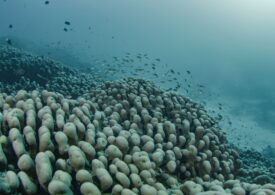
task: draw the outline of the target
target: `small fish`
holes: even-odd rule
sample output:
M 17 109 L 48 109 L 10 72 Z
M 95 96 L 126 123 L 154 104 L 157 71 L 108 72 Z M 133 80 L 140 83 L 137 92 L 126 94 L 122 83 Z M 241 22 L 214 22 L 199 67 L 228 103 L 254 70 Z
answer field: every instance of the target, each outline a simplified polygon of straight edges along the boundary
M 6 39 L 6 43 L 10 45 L 12 45 L 12 43 L 11 39 L 7 38 Z
M 47 5 L 50 3 L 49 1 L 45 1 L 44 4 Z
M 191 74 L 191 72 L 189 70 L 185 71 L 189 74 Z
M 170 72 L 173 74 L 176 72 L 172 69 L 170 69 Z
M 66 32 L 69 30 L 66 28 L 62 29 Z
M 158 58 L 154 59 L 159 62 L 160 62 L 160 59 Z
M 9 28 L 13 28 L 13 25 L 11 24 L 10 23 Z
M 70 25 L 71 23 L 69 21 L 65 21 L 64 24 L 66 25 Z

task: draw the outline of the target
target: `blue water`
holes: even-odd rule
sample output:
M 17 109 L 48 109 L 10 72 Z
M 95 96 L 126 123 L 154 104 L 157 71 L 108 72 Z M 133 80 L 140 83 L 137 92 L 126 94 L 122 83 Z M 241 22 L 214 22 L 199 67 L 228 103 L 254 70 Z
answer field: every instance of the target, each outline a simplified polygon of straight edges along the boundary
M 212 0 L 201 1 L 197 0 L 118 0 L 114 1 L 100 0 L 64 0 L 52 1 L 46 6 L 42 0 L 8 0 L 0 2 L 0 41 L 4 44 L 7 37 L 11 39 L 14 45 L 39 54 L 47 55 L 66 64 L 73 66 L 99 66 L 98 60 L 110 59 L 114 56 L 122 57 L 127 51 L 133 55 L 140 53 L 147 54 L 152 58 L 160 58 L 161 62 L 157 66 L 156 70 L 161 76 L 153 80 L 160 84 L 159 79 L 165 79 L 165 73 L 167 69 L 172 69 L 183 74 L 178 78 L 181 82 L 187 77 L 186 70 L 192 71 L 192 78 L 188 78 L 193 86 L 201 84 L 207 87 L 203 93 L 198 93 L 197 88 L 187 95 L 198 101 L 205 101 L 207 109 L 219 112 L 223 115 L 221 123 L 227 133 L 230 140 L 241 146 L 255 147 L 260 150 L 268 145 L 275 147 L 275 88 L 274 82 L 275 66 L 275 11 L 275 2 L 271 0 L 232 0 L 228 1 Z M 174 87 L 175 83 L 163 85 L 163 87 Z M 222 109 L 218 109 L 218 103 L 222 103 Z M 69 20 L 70 25 L 63 24 Z M 182 88 L 179 92 L 186 93 Z M 8 28 L 11 23 L 14 28 Z M 63 28 L 69 29 L 66 33 Z

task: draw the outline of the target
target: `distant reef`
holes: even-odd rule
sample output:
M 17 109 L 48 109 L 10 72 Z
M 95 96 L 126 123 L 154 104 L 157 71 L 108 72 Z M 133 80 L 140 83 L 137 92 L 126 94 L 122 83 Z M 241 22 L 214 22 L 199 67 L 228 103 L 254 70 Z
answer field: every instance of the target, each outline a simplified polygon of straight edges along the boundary
M 43 56 L 36 56 L 32 54 L 10 46 L 0 46 L 0 89 L 2 92 L 13 93 L 20 89 L 31 90 L 40 90 L 45 89 L 58 92 L 73 97 L 77 97 L 84 94 L 88 92 L 90 88 L 95 86 L 100 79 L 91 74 L 83 73 L 77 70 L 64 65 L 60 63 Z
M 263 155 L 253 151 L 242 151 L 228 143 L 226 135 L 215 119 L 210 116 L 202 105 L 193 101 L 189 98 L 172 91 L 165 91 L 161 89 L 152 82 L 136 78 L 129 78 L 113 81 L 101 81 L 97 76 L 80 72 L 46 58 L 32 55 L 11 47 L 1 47 L 0 52 L 0 70 L 1 74 L 0 97 L 0 194 L 37 194 L 68 195 L 73 194 L 96 195 L 106 194 L 123 195 L 224 195 L 228 194 L 239 195 L 271 195 L 275 193 L 274 162 L 265 159 Z

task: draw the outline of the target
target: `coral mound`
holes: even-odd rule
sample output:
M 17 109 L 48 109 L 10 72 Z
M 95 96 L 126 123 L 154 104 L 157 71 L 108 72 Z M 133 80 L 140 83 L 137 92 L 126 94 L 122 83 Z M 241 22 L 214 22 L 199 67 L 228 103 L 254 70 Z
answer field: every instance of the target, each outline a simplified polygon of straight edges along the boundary
M 63 65 L 60 63 L 47 58 L 42 56 L 37 56 L 18 49 L 13 47 L 7 46 L 0 46 L 0 92 L 13 93 L 19 90 L 24 89 L 29 91 L 32 90 L 40 90 L 45 89 L 61 93 L 68 96 L 76 97 L 80 96 L 85 93 L 88 93 L 90 88 L 95 86 L 100 79 L 91 74 L 81 73 L 76 70 Z
M 16 82 L 20 81 L 20 76 L 23 76 L 27 79 L 36 81 L 39 85 L 44 85 L 50 80 L 56 77 L 61 76 L 65 74 L 73 74 L 73 71 L 66 67 L 49 59 L 45 58 L 42 56 L 34 56 L 26 52 L 22 52 L 22 51 L 12 47 L 7 47 L 1 46 L 0 49 L 0 81 L 9 83 Z
M 107 82 L 82 98 L 75 99 L 67 99 L 59 93 L 44 91 L 40 92 L 36 91 L 28 92 L 21 90 L 14 96 L 1 93 L 0 102 L 1 113 L 0 118 L 1 129 L 0 146 L 0 167 L 1 171 L 0 186 L 0 193 L 23 193 L 30 194 L 44 193 L 55 194 L 91 194 L 95 195 L 104 194 L 139 194 L 146 195 L 169 194 L 239 194 L 274 194 L 275 186 L 270 184 L 262 185 L 242 183 L 234 178 L 242 164 L 238 157 L 238 153 L 229 147 L 225 135 L 218 127 L 215 121 L 209 117 L 203 107 L 187 98 L 171 92 L 165 92 L 154 86 L 151 82 L 134 79 L 121 80 L 123 81 Z

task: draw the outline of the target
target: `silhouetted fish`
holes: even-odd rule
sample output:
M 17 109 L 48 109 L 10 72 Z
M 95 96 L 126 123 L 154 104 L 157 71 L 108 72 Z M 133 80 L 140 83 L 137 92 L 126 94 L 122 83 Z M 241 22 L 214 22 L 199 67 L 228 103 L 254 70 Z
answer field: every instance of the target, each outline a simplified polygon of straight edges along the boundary
M 71 23 L 69 21 L 65 21 L 64 24 L 66 25 L 70 25 Z
M 9 28 L 13 28 L 13 25 L 11 24 L 10 23 Z
M 49 1 L 45 1 L 44 4 L 48 5 L 50 2 Z
M 6 38 L 6 43 L 10 45 L 12 45 L 12 41 L 8 38 Z

